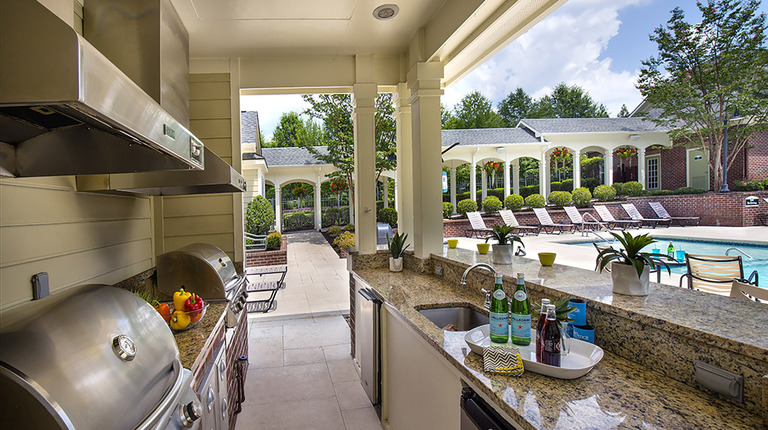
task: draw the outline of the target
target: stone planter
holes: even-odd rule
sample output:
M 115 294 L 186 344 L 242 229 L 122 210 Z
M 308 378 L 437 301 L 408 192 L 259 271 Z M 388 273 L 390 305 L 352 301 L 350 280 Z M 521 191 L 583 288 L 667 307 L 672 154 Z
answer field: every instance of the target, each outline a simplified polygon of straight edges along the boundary
M 514 246 L 511 244 L 500 245 L 495 243 L 491 248 L 491 255 L 493 264 L 509 265 L 513 264 Z
M 649 294 L 649 276 L 650 270 L 647 264 L 639 278 L 636 271 L 635 266 L 613 262 L 611 265 L 611 273 L 613 284 L 613 293 L 638 296 L 645 296 Z

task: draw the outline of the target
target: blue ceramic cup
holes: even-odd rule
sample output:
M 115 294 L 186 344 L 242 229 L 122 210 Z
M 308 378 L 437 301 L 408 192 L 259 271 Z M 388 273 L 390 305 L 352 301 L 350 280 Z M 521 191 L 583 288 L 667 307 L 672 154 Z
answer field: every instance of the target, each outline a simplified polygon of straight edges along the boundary
M 677 261 L 682 263 L 683 262 L 685 261 L 685 251 L 681 250 L 677 250 L 679 251 L 676 251 L 677 259 Z
M 569 325 L 586 325 L 586 304 L 585 300 L 581 299 L 569 299 L 569 305 L 575 307 L 575 308 L 572 312 L 568 313 L 568 317 L 573 320 Z
M 590 325 L 573 325 L 573 334 L 572 338 L 580 340 L 594 344 L 594 327 Z

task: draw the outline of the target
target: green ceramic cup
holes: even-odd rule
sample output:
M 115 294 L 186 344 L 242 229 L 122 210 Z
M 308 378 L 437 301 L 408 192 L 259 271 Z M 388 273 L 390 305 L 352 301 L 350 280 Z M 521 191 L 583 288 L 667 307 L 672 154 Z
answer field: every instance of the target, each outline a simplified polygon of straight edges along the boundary
M 449 248 L 456 248 L 458 243 L 458 239 L 448 239 L 447 241 Z
M 556 255 L 556 253 L 552 252 L 539 252 L 538 254 L 540 262 L 542 266 L 552 266 L 554 263 Z
M 486 243 L 478 243 L 477 246 L 478 252 L 481 254 L 487 254 L 489 250 L 490 244 Z

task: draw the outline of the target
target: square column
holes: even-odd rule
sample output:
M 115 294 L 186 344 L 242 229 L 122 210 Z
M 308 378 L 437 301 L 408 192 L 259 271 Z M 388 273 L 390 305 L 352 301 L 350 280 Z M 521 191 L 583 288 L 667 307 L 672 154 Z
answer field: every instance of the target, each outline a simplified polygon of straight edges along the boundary
M 520 177 L 519 158 L 512 161 L 512 165 L 514 169 L 513 182 L 513 193 L 519 195 L 520 193 Z
M 376 225 L 376 202 L 375 127 L 375 102 L 377 95 L 377 85 L 373 83 L 353 84 L 353 111 L 355 170 L 355 226 L 356 246 L 361 254 L 372 254 L 376 252 L 376 242 L 377 238 Z
M 510 179 L 511 173 L 510 175 L 511 164 L 509 161 L 505 161 L 504 163 L 503 161 L 504 179 L 504 195 L 503 197 L 505 198 L 510 195 Z M 502 198 L 502 202 L 503 204 L 503 200 Z
M 450 190 L 451 202 L 453 206 L 453 214 L 457 214 L 456 205 L 456 167 L 450 167 Z
M 488 175 L 483 166 L 481 170 L 481 201 L 485 199 L 487 197 L 488 179 Z
M 548 193 L 547 192 L 549 187 L 550 175 L 550 170 L 549 166 L 550 158 L 546 153 L 542 153 L 539 164 L 539 180 L 540 194 L 546 198 Z
M 315 184 L 314 195 L 314 204 L 315 226 L 315 230 L 320 231 L 322 227 L 322 209 L 321 190 L 321 186 L 323 177 L 318 174 Z
M 395 106 L 394 116 L 396 121 L 396 151 L 397 157 L 396 180 L 396 209 L 398 213 L 398 233 L 407 233 L 411 239 L 414 235 L 413 208 L 411 204 L 413 200 L 413 164 L 412 153 L 413 149 L 412 142 L 412 122 L 411 107 L 409 103 L 410 91 L 406 83 L 399 83 L 396 91 L 393 95 L 393 102 Z
M 611 186 L 613 183 L 613 149 L 606 149 L 604 157 L 604 184 Z
M 275 229 L 278 233 L 282 231 L 282 225 L 281 192 L 281 185 L 275 184 Z
M 416 63 L 408 74 L 408 85 L 411 92 L 410 102 L 412 109 L 412 127 L 413 191 L 412 201 L 414 222 L 413 249 L 417 257 L 425 258 L 434 253 L 438 254 L 442 252 L 443 231 L 442 219 L 441 140 L 441 113 L 440 98 L 443 93 L 441 82 L 443 75 L 443 64 L 435 62 Z
M 470 165 L 470 197 L 473 201 L 477 201 L 477 191 L 476 168 L 476 162 L 473 155 L 472 161 Z
M 573 153 L 572 174 L 573 172 L 573 188 L 574 190 L 581 187 L 581 178 L 580 155 L 580 151 L 576 149 Z
M 646 188 L 645 173 L 646 168 L 645 157 L 645 148 L 638 148 L 637 152 L 638 162 L 638 182 L 642 185 L 644 190 Z

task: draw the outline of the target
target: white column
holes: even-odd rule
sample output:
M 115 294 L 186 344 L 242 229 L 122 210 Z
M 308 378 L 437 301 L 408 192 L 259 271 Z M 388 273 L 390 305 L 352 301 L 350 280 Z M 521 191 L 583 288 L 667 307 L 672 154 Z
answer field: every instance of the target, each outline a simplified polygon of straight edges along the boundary
M 573 189 L 581 187 L 581 179 L 580 156 L 580 150 L 575 150 L 573 153 L 573 167 L 572 171 L 573 175 Z
M 257 168 L 257 177 L 254 191 L 254 196 L 259 195 L 264 196 L 264 185 L 265 179 L 263 171 L 260 167 L 258 170 Z
M 450 167 L 450 188 L 451 202 L 453 206 L 453 214 L 457 214 L 456 205 L 457 201 L 456 200 L 456 167 Z
M 546 198 L 549 180 L 549 157 L 546 153 L 542 153 L 539 163 L 539 170 L 540 194 Z
M 470 197 L 473 201 L 477 200 L 476 166 L 477 166 L 474 156 L 470 165 Z
M 275 229 L 278 233 L 282 231 L 282 226 L 281 205 L 281 184 L 275 184 Z
M 322 207 L 321 192 L 322 176 L 318 174 L 315 184 L 314 201 L 315 211 L 315 230 L 320 231 L 322 227 Z
M 413 149 L 412 140 L 412 120 L 411 107 L 409 103 L 410 91 L 406 83 L 399 83 L 396 91 L 393 95 L 393 101 L 395 106 L 396 134 L 397 167 L 396 172 L 396 207 L 398 214 L 398 232 L 407 233 L 410 237 L 414 237 L 414 212 L 411 203 L 413 199 L 413 164 L 412 153 Z
M 514 169 L 513 182 L 513 193 L 519 195 L 520 193 L 520 174 L 521 174 L 519 166 L 520 166 L 519 162 L 519 158 L 516 159 L 512 161 L 512 165 Z
M 414 191 L 412 204 L 414 209 L 414 225 L 413 248 L 416 257 L 425 258 L 434 253 L 442 253 L 443 229 L 442 220 L 441 147 L 441 111 L 440 98 L 443 92 L 441 88 L 441 80 L 443 76 L 443 64 L 435 62 L 416 63 L 408 73 L 408 83 L 411 94 L 409 101 L 412 107 L 412 124 L 413 148 L 412 152 L 414 172 Z
M 485 199 L 487 197 L 488 177 L 487 173 L 483 167 L 481 170 L 481 201 Z
M 385 177 L 384 177 L 382 182 L 383 188 L 383 207 L 388 209 L 389 205 L 389 198 L 388 194 L 389 188 L 389 178 Z
M 645 148 L 638 148 L 637 152 L 638 164 L 638 182 L 642 185 L 644 190 L 646 188 L 645 175 L 646 166 L 645 165 Z
M 510 178 L 511 174 L 510 170 L 511 168 L 511 164 L 508 160 L 503 162 L 504 178 L 504 198 L 505 198 L 510 195 Z
M 604 184 L 611 186 L 613 183 L 613 149 L 606 149 L 604 153 Z
M 353 113 L 355 169 L 355 222 L 356 246 L 361 254 L 372 254 L 376 252 L 376 205 L 375 142 L 375 102 L 377 94 L 377 85 L 373 83 L 353 84 Z

